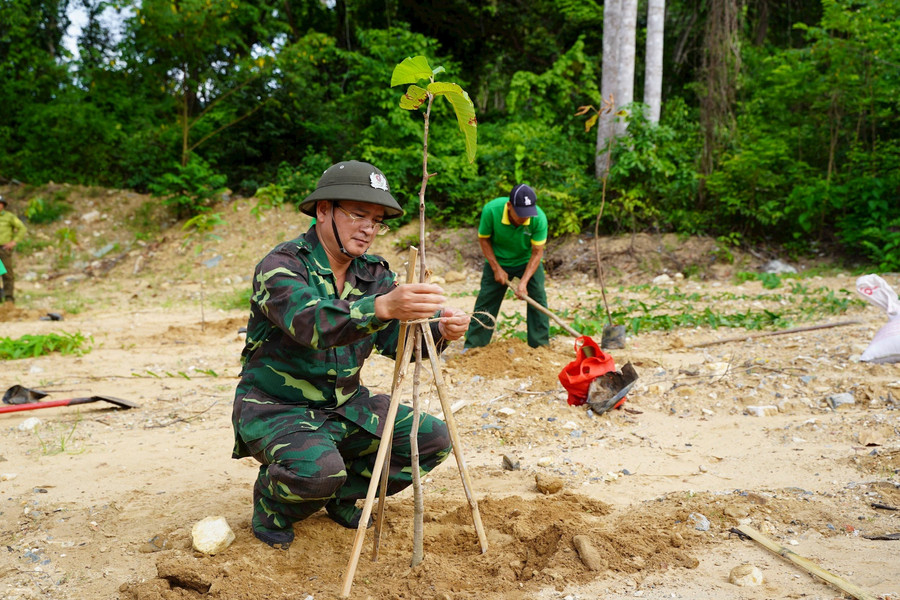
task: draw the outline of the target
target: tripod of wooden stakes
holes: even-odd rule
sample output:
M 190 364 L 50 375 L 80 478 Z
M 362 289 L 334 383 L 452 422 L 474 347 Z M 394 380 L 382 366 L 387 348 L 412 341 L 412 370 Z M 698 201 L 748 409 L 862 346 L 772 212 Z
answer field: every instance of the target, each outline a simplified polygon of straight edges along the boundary
M 447 425 L 465 493 L 469 504 L 482 553 L 487 553 L 488 545 L 462 449 L 461 443 L 440 367 L 440 357 L 428 322 L 404 323 L 400 327 L 390 403 L 370 482 L 341 591 L 342 599 L 349 596 L 362 548 L 367 527 L 373 508 L 376 491 L 380 491 L 380 499 L 375 528 L 373 551 L 373 561 L 377 559 L 383 520 L 392 436 L 399 405 L 401 384 L 411 360 L 417 336 L 425 343 L 445 421 Z M 413 281 L 418 250 L 411 246 L 407 268 L 407 281 Z M 414 382 L 413 397 L 417 398 L 418 378 Z M 415 423 L 418 423 L 418 405 L 414 403 Z M 411 434 L 414 440 L 418 430 L 415 426 Z M 423 258 L 420 273 L 426 273 Z M 417 358 L 422 358 L 419 351 Z

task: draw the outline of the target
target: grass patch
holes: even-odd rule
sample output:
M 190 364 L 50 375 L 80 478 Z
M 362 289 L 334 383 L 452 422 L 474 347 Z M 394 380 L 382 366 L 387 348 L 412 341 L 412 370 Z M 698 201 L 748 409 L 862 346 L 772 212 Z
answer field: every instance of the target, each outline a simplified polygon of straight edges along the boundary
M 0 337 L 0 360 L 11 360 L 37 357 L 56 352 L 66 355 L 72 354 L 81 355 L 90 351 L 93 338 L 85 336 L 79 332 L 73 334 L 65 333 L 57 334 L 33 335 L 27 334 L 17 339 L 6 337 Z
M 53 246 L 53 241 L 48 239 L 40 239 L 34 236 L 27 235 L 21 242 L 16 245 L 16 252 L 24 256 L 29 256 L 44 249 Z
M 231 292 L 219 294 L 211 298 L 210 302 L 213 307 L 225 310 L 231 310 L 236 309 L 241 310 L 245 310 L 249 309 L 251 296 L 253 292 L 252 288 L 248 287 Z
M 63 426 L 46 425 L 47 429 L 42 437 L 41 432 L 42 425 L 33 430 L 40 444 L 42 454 L 49 456 L 65 453 L 66 454 L 79 454 L 85 452 L 85 448 L 78 443 L 74 438 L 78 426 L 82 419 L 80 412 L 70 427 L 60 424 L 58 424 Z
M 774 330 L 791 327 L 803 322 L 817 321 L 826 315 L 842 315 L 853 309 L 866 307 L 866 303 L 845 289 L 833 290 L 823 286 L 811 289 L 800 281 L 788 281 L 788 290 L 784 290 L 779 280 L 779 292 L 767 294 L 736 294 L 731 292 L 711 293 L 683 293 L 677 288 L 662 288 L 647 285 L 628 288 L 632 292 L 640 292 L 649 296 L 647 300 L 617 297 L 609 305 L 614 324 L 625 324 L 632 334 L 650 330 L 670 331 L 675 329 L 700 327 L 719 328 L 740 328 L 748 330 Z M 562 318 L 573 318 L 572 327 L 586 335 L 599 334 L 608 322 L 602 300 L 598 297 L 594 306 L 580 309 L 577 315 L 571 315 L 566 311 L 559 313 Z

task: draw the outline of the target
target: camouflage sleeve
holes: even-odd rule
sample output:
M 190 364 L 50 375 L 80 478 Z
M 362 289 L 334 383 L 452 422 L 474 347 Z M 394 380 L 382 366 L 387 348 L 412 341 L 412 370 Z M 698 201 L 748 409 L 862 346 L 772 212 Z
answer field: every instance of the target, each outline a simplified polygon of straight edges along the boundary
M 393 284 L 393 274 L 388 270 L 379 270 L 379 277 L 369 289 L 364 291 L 364 295 L 354 294 L 355 300 L 346 300 L 338 298 L 330 281 L 309 270 L 300 258 L 287 252 L 274 252 L 264 258 L 257 268 L 254 281 L 254 293 L 252 299 L 269 321 L 301 345 L 318 350 L 349 345 L 385 328 L 389 324 L 375 317 L 375 297 L 388 291 Z

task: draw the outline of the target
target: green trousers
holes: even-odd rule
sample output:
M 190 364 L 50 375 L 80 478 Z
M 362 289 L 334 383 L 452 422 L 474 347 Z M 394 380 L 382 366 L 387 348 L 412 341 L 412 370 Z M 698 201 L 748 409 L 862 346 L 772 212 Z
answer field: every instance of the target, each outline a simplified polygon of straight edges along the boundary
M 261 463 L 254 491 L 253 529 L 260 531 L 280 531 L 313 514 L 332 500 L 353 502 L 366 497 L 379 444 L 379 438 L 340 416 L 333 413 L 319 429 L 312 431 L 296 431 L 277 438 L 253 456 Z M 388 496 L 397 493 L 412 483 L 410 436 L 413 416 L 411 408 L 401 404 L 395 421 L 387 487 Z M 421 414 L 417 438 L 420 473 L 427 473 L 446 459 L 452 448 L 449 433 L 444 422 L 430 415 Z
M 2 294 L 0 294 L 0 298 L 10 301 L 14 301 L 14 283 L 15 279 L 14 272 L 14 250 L 5 250 L 0 247 L 0 260 L 3 264 L 6 272 L 0 276 L 0 280 L 2 280 Z
M 477 312 L 486 312 L 496 318 L 508 287 L 496 282 L 490 265 L 485 261 L 482 274 L 480 290 L 475 305 L 471 322 L 466 335 L 465 348 L 486 346 L 490 341 L 494 330 L 476 322 Z M 549 344 L 549 317 L 529 304 L 526 312 L 527 322 L 527 343 L 531 348 Z M 544 270 L 542 263 L 527 283 L 528 296 L 542 306 L 547 307 Z M 523 276 L 527 264 L 516 267 L 503 267 L 510 279 Z M 483 317 L 482 321 L 489 325 Z

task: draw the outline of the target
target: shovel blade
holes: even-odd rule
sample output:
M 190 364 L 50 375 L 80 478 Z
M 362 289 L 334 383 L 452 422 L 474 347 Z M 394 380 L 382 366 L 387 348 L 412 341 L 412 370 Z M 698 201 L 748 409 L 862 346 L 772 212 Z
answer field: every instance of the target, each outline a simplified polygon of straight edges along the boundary
M 90 396 L 90 401 L 103 401 L 111 403 L 125 409 L 132 408 L 139 408 L 139 405 L 129 400 L 119 398 L 110 396 L 100 395 Z
M 5 392 L 2 398 L 3 403 L 12 405 L 32 403 L 37 402 L 49 394 L 36 390 L 30 389 L 20 385 L 14 385 Z
M 611 371 L 592 380 L 588 390 L 587 403 L 596 415 L 602 414 L 617 406 L 632 388 L 638 378 L 636 371 L 630 362 L 624 365 L 621 371 Z
M 606 325 L 602 331 L 601 346 L 602 349 L 625 349 L 626 327 L 623 325 Z

